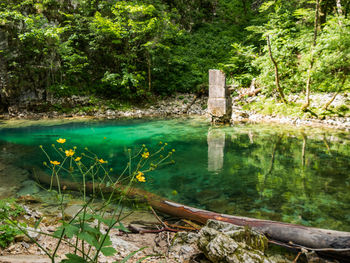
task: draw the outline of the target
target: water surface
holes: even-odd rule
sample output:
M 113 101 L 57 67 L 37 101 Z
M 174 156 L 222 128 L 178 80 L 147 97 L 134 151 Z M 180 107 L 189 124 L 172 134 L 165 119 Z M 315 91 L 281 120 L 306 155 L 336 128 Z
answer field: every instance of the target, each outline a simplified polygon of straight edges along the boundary
M 144 143 L 150 150 L 158 148 L 160 141 L 168 143 L 169 150 L 175 149 L 174 159 L 176 163 L 147 174 L 147 182 L 142 184 L 145 189 L 175 201 L 196 207 L 224 213 L 289 222 L 318 227 L 350 231 L 350 142 L 349 133 L 307 128 L 305 129 L 285 126 L 263 125 L 240 125 L 216 128 L 203 119 L 171 119 L 169 120 L 135 120 L 60 122 L 4 123 L 0 125 L 0 149 L 5 150 L 11 149 L 11 157 L 16 165 L 26 167 L 31 165 L 41 167 L 46 158 L 39 148 L 40 144 L 50 152 L 51 145 L 58 138 L 66 138 L 70 146 L 77 146 L 79 150 L 87 147 L 101 158 L 109 161 L 108 165 L 116 173 L 121 172 L 127 160 L 127 148 L 137 150 Z

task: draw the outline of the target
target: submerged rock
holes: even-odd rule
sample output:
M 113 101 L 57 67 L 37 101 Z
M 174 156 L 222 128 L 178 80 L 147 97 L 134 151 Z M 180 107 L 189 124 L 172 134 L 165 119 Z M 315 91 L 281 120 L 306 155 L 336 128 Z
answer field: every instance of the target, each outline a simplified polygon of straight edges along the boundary
M 79 213 L 83 214 L 83 205 L 78 204 L 74 204 L 66 207 L 64 211 L 64 215 L 66 219 L 70 219 L 74 217 Z M 91 209 L 87 208 L 87 213 L 91 213 Z
M 32 195 L 37 193 L 41 190 L 40 189 L 38 185 L 35 181 L 31 180 L 27 180 L 21 183 L 22 186 L 20 190 L 17 192 L 17 196 L 21 196 Z
M 0 157 L 0 199 L 9 197 L 17 195 L 16 194 L 16 193 L 20 187 L 20 183 L 28 178 L 29 174 L 27 170 L 23 169 L 20 168 L 10 164 L 5 163 L 4 161 L 6 157 L 5 158 L 2 154 Z

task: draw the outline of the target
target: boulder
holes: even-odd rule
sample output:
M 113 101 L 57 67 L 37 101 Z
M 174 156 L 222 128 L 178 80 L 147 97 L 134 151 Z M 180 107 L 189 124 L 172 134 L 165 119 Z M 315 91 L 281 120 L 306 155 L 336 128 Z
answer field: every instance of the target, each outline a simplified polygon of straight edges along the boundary
M 267 247 L 267 238 L 264 236 L 248 228 L 236 226 L 225 222 L 209 220 L 206 226 L 202 228 L 199 233 L 198 246 L 204 253 L 208 259 L 209 259 L 213 262 L 221 262 L 236 263 L 240 262 L 263 263 L 267 263 L 272 262 L 264 255 L 264 251 Z
M 229 223 L 213 220 L 208 220 L 207 224 L 197 233 L 180 232 L 176 234 L 169 252 L 169 256 L 180 262 L 193 262 L 194 259 L 199 258 L 204 258 L 203 253 L 209 262 L 220 263 L 239 263 L 243 262 L 252 263 L 274 263 L 291 262 L 286 259 L 276 259 L 272 257 L 267 257 L 264 253 L 269 241 L 264 235 L 245 227 L 236 226 Z M 201 261 L 206 262 L 201 259 Z

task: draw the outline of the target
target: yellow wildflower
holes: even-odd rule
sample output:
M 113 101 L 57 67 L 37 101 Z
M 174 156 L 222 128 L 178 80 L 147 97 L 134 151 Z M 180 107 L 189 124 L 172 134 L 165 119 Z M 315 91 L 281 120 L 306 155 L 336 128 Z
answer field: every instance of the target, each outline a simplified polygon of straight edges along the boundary
M 172 149 L 172 152 L 175 152 L 175 149 Z
M 145 177 L 140 177 L 138 178 L 139 182 L 146 182 L 145 179 Z
M 103 139 L 107 139 L 105 136 Z
M 65 153 L 67 157 L 73 156 L 75 153 L 72 149 L 68 149 L 70 150 L 66 150 Z
M 50 161 L 51 164 L 55 165 L 59 165 L 61 163 L 57 161 Z
M 81 160 L 82 157 L 76 157 L 74 160 L 77 162 Z
M 145 182 L 145 180 L 144 173 L 143 173 L 140 171 L 139 170 L 137 176 L 136 174 L 136 179 L 140 182 Z
M 103 164 L 103 163 L 107 163 L 107 161 L 106 161 L 101 158 L 101 159 L 98 160 L 99 162 Z
M 60 138 L 57 140 L 56 139 L 57 142 L 62 144 L 66 142 L 66 139 Z
M 142 154 L 142 158 L 146 159 L 149 158 L 149 152 L 145 152 Z

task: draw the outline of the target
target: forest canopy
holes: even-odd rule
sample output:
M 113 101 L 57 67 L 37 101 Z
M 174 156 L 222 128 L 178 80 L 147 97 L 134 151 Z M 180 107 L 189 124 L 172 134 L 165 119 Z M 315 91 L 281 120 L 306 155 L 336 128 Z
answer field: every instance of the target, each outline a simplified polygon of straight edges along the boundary
M 272 1 L 256 0 L 152 0 L 129 1 L 104 0 L 0 0 L 0 98 L 3 105 L 15 104 L 19 94 L 32 93 L 44 101 L 49 93 L 56 96 L 91 95 L 133 101 L 145 99 L 153 94 L 171 94 L 175 92 L 196 92 L 207 85 L 209 68 L 223 69 L 229 77 L 229 82 L 236 87 L 248 87 L 254 78 L 266 94 L 276 94 L 275 81 L 277 66 L 281 91 L 288 93 L 311 91 L 326 92 L 346 91 L 350 85 L 347 76 L 350 69 L 350 2 L 342 0 L 276 0 Z M 274 58 L 275 64 L 270 60 Z

